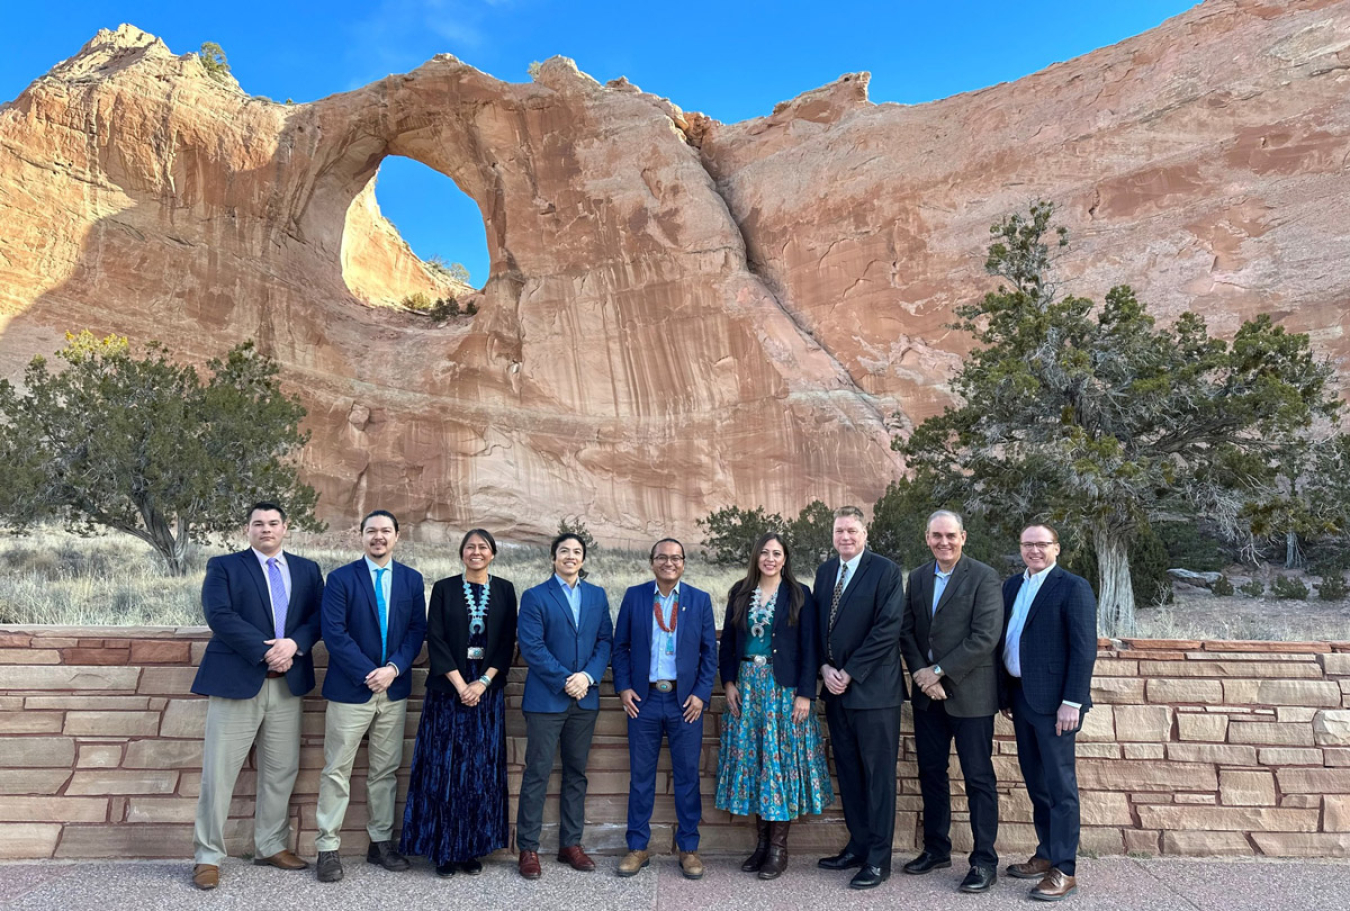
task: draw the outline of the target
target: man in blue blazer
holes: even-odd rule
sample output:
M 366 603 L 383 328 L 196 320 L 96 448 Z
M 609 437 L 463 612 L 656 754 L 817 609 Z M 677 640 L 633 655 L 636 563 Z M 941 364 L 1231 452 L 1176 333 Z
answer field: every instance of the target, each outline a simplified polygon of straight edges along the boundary
M 538 852 L 547 784 L 555 755 L 561 752 L 562 770 L 558 861 L 584 872 L 594 871 L 595 865 L 581 847 L 587 785 L 586 764 L 599 711 L 599 684 L 609 663 L 613 626 L 604 589 L 579 579 L 586 554 L 586 543 L 576 534 L 563 533 L 551 543 L 554 576 L 523 593 L 516 622 L 519 651 L 528 668 L 522 704 L 527 728 L 527 747 L 518 803 L 517 830 L 518 870 L 525 879 L 538 879 L 542 873 Z
M 397 771 L 401 764 L 412 666 L 421 649 L 428 624 L 422 574 L 391 558 L 398 536 L 398 520 L 386 510 L 374 510 L 361 521 L 363 558 L 332 571 L 323 598 L 321 617 L 329 664 L 322 691 L 328 702 L 325 724 L 325 766 L 321 775 L 317 811 L 318 880 L 334 882 L 344 875 L 339 857 L 340 831 L 349 802 L 351 769 L 361 740 L 368 734 L 367 804 L 368 862 L 390 870 L 407 870 L 410 862 L 395 850 L 393 839 Z
M 209 697 L 203 754 L 203 769 L 194 832 L 194 885 L 205 890 L 217 886 L 220 862 L 225 856 L 224 827 L 238 773 L 256 739 L 258 751 L 254 845 L 255 862 L 294 871 L 309 866 L 289 850 L 288 806 L 299 765 L 302 699 L 315 685 L 312 650 L 320 635 L 319 609 L 324 583 L 317 563 L 282 550 L 287 527 L 284 510 L 272 502 L 260 502 L 250 508 L 245 529 L 250 548 L 209 560 L 201 594 L 204 613 L 212 632 L 191 690 Z
M 1019 543 L 1026 571 L 1007 580 L 1003 587 L 1005 625 L 1000 650 L 1003 687 L 1000 695 L 1003 713 L 1013 719 L 1020 768 L 1033 806 L 1033 820 L 1038 839 L 1036 853 L 1026 862 L 1009 866 L 1008 874 L 1016 878 L 1040 880 L 1030 893 L 1033 899 L 1056 901 L 1074 893 L 1080 818 L 1075 762 L 1075 738 L 1083 715 L 1091 706 L 1090 687 L 1097 651 L 1095 598 L 1087 581 L 1058 567 L 1059 541 L 1054 529 L 1041 523 L 1024 527 Z
M 619 876 L 632 876 L 649 863 L 650 820 L 655 798 L 655 777 L 663 733 L 669 742 L 677 823 L 676 844 L 684 877 L 699 880 L 705 873 L 698 851 L 701 814 L 699 771 L 703 732 L 703 710 L 710 701 L 717 661 L 715 621 L 709 594 L 680 581 L 686 564 L 682 543 L 670 537 L 654 544 L 650 557 L 655 580 L 628 588 L 622 602 L 615 631 L 613 666 L 615 687 L 629 719 L 630 788 L 626 840 L 629 851 L 618 867 Z

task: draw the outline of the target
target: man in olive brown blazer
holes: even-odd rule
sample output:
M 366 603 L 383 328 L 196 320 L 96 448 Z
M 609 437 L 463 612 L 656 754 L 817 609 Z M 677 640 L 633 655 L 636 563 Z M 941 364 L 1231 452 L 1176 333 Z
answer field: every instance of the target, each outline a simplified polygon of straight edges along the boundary
M 967 537 L 959 514 L 941 509 L 930 516 L 925 537 L 935 559 L 910 574 L 901 631 L 901 647 L 913 681 L 914 727 L 924 819 L 924 845 L 922 853 L 904 866 L 905 873 L 920 874 L 951 866 L 949 756 L 954 739 L 964 777 L 974 843 L 970 871 L 959 887 L 962 892 L 987 892 L 996 881 L 998 860 L 995 846 L 998 818 L 996 779 L 992 762 L 993 718 L 999 707 L 998 671 L 994 654 L 1003 629 L 1003 600 L 998 576 L 992 568 L 961 553 Z

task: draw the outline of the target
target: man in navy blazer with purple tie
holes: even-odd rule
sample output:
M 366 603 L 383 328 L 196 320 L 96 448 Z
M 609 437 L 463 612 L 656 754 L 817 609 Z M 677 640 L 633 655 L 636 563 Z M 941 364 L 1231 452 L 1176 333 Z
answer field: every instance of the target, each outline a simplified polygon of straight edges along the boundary
M 703 711 L 709 702 L 717 664 L 715 621 L 709 594 L 682 582 L 685 556 L 681 542 L 670 538 L 657 542 L 650 555 L 655 580 L 628 588 L 615 627 L 613 663 L 614 685 L 629 718 L 630 788 L 628 807 L 627 854 L 617 870 L 620 876 L 632 876 L 649 863 L 650 819 L 655 799 L 655 776 L 663 734 L 669 743 L 677 820 L 676 842 L 683 876 L 692 879 L 702 878 L 705 869 L 698 855 L 700 811 L 699 768 L 703 731 Z
M 391 558 L 398 536 L 398 520 L 386 510 L 374 510 L 363 519 L 361 529 L 364 557 L 331 572 L 320 614 L 329 663 L 322 692 L 329 701 L 325 721 L 325 766 L 321 775 L 316 819 L 319 881 L 330 882 L 343 878 L 338 852 L 340 831 L 349 801 L 351 771 L 359 745 L 368 732 L 367 829 L 370 841 L 366 860 L 387 870 L 407 870 L 411 864 L 394 848 L 396 775 L 402 759 L 407 700 L 411 687 L 411 668 L 421 649 L 427 628 L 427 608 L 422 574 Z
M 203 611 L 213 634 L 200 663 L 191 691 L 209 697 L 203 753 L 203 771 L 194 831 L 194 885 L 203 890 L 218 885 L 219 863 L 225 856 L 224 828 L 239 771 L 256 740 L 258 768 L 254 836 L 255 862 L 293 871 L 309 866 L 289 850 L 288 806 L 299 765 L 302 699 L 315 685 L 312 650 L 320 635 L 319 608 L 324 586 L 318 564 L 282 550 L 287 527 L 285 512 L 275 503 L 261 502 L 250 507 L 245 528 L 250 548 L 209 560 L 202 590 Z

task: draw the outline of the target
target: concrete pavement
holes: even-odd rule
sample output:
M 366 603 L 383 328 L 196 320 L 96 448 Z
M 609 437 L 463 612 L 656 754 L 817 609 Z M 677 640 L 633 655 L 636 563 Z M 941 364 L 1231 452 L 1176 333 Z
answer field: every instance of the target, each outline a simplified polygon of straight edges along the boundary
M 915 878 L 898 872 L 906 856 L 896 855 L 896 874 L 880 888 L 862 893 L 846 889 L 847 875 L 817 870 L 813 856 L 794 857 L 787 873 L 777 882 L 762 882 L 738 870 L 739 858 L 710 857 L 707 877 L 695 883 L 681 878 L 675 858 L 660 855 L 639 876 L 624 880 L 611 874 L 617 857 L 596 857 L 601 869 L 593 874 L 576 873 L 545 856 L 544 877 L 533 884 L 518 877 L 513 864 L 492 860 L 478 878 L 461 874 L 444 881 L 420 858 L 408 873 L 390 873 L 367 864 L 359 857 L 344 858 L 346 877 L 338 884 L 318 884 L 311 869 L 293 874 L 231 858 L 222 868 L 222 885 L 211 893 L 191 887 L 189 862 L 146 861 L 14 862 L 0 864 L 0 908 L 30 911 L 172 911 L 198 909 L 245 911 L 298 908 L 314 911 L 349 911 L 466 908 L 475 911 L 605 911 L 609 909 L 654 909 L 658 911 L 760 911 L 920 909 L 924 911 L 989 911 L 1046 907 L 1025 897 L 1030 884 L 1001 876 L 992 894 L 971 896 L 956 892 L 965 865 Z M 1079 860 L 1080 892 L 1061 906 L 1081 911 L 1270 911 L 1295 911 L 1344 907 L 1350 902 L 1350 862 L 1337 860 L 1205 859 L 1107 857 Z

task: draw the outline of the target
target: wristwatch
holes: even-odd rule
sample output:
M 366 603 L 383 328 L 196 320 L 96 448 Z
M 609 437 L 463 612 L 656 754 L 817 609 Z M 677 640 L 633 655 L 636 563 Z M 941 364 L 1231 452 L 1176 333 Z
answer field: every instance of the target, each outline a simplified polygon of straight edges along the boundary
M 940 666 L 935 664 L 932 669 L 934 674 L 939 678 L 944 677 L 944 672 Z

